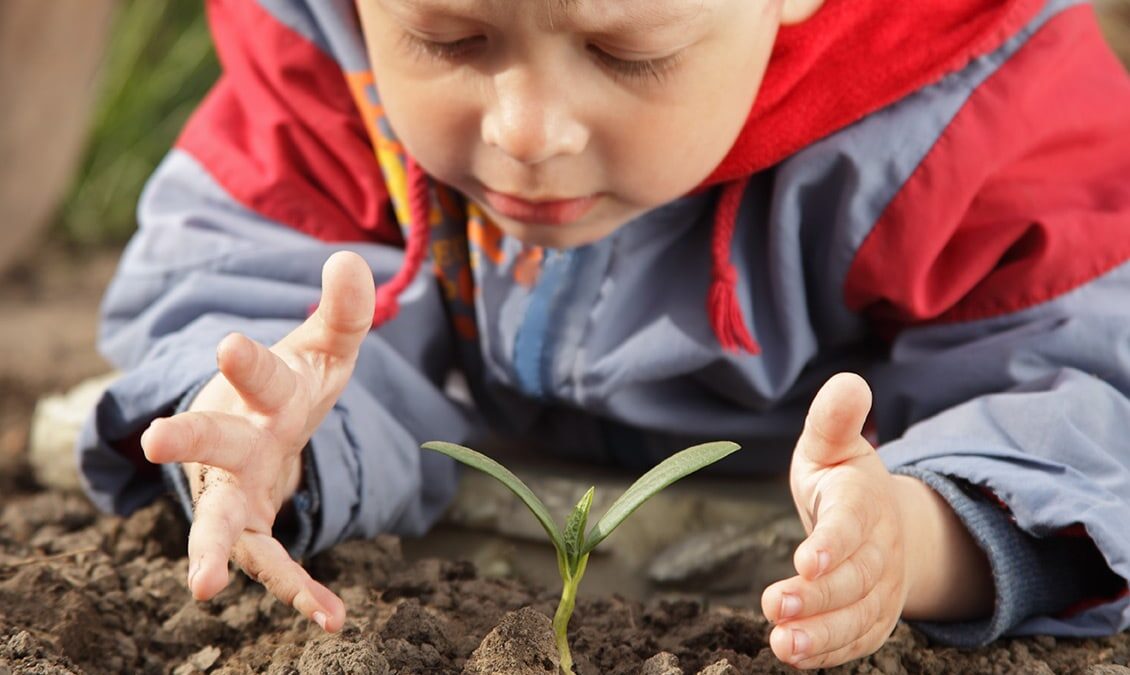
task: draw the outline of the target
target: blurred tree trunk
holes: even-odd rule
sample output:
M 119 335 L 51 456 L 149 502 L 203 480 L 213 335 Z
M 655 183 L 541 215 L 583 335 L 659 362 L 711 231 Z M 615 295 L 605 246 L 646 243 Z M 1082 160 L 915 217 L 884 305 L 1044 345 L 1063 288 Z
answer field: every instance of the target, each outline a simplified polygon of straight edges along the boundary
M 0 271 L 6 267 L 46 228 L 66 191 L 81 156 L 96 95 L 95 83 L 110 30 L 117 0 L 0 0 Z
M 1130 0 L 1095 0 L 1095 4 L 1104 33 L 1115 52 L 1129 69 L 1130 67 Z

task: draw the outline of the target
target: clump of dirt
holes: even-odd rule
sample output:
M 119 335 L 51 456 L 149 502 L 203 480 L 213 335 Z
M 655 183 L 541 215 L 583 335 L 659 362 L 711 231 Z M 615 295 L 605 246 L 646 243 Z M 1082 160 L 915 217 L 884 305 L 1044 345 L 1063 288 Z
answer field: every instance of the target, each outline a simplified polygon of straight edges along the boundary
M 162 500 L 124 520 L 97 514 L 82 496 L 25 491 L 0 497 L 0 673 L 195 673 L 287 675 L 313 673 L 547 673 L 556 669 L 548 618 L 556 608 L 556 589 L 537 588 L 516 580 L 480 578 L 468 562 L 432 559 L 413 562 L 403 559 L 396 537 L 345 543 L 311 560 L 309 568 L 345 599 L 349 613 L 344 631 L 328 636 L 236 572 L 228 589 L 207 604 L 194 602 L 184 586 L 186 528 L 171 503 Z M 693 597 L 660 597 L 643 604 L 614 596 L 579 600 L 569 635 L 578 675 L 788 673 L 767 648 L 768 623 L 754 610 L 708 606 Z M 989 648 L 964 652 L 936 646 L 902 625 L 885 647 L 872 657 L 828 671 L 834 673 L 1071 673 L 1130 675 L 1130 643 L 1124 635 L 1100 640 L 1064 641 L 1046 637 L 1003 641 Z M 497 646 L 519 640 L 534 644 L 533 650 L 507 662 Z

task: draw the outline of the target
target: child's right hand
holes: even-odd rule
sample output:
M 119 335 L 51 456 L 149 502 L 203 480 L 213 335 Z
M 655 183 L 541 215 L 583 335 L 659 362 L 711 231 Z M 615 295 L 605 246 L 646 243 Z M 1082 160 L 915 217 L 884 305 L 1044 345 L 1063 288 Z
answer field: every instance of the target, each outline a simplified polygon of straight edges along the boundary
M 147 458 L 154 463 L 182 462 L 194 495 L 194 519 L 188 541 L 189 566 L 188 585 L 196 600 L 209 600 L 227 585 L 229 557 L 274 595 L 329 631 L 339 630 L 344 621 L 344 604 L 334 593 L 311 577 L 270 533 L 281 506 L 294 495 L 302 479 L 301 451 L 340 395 L 351 376 L 361 343 L 371 327 L 375 298 L 373 276 L 364 260 L 352 253 L 336 253 L 323 267 L 323 292 L 319 308 L 300 326 L 269 349 L 238 333 L 227 336 L 216 350 L 220 372 L 202 388 L 187 412 L 154 421 L 140 439 Z

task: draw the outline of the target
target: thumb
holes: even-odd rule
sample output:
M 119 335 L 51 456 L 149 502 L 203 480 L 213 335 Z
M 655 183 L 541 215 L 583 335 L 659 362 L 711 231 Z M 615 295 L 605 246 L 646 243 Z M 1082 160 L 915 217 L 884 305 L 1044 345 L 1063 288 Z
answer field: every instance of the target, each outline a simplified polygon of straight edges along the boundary
M 371 270 L 363 258 L 354 252 L 340 251 L 331 256 L 323 266 L 321 299 L 313 315 L 296 330 L 284 339 L 291 347 L 321 352 L 329 356 L 345 359 L 353 358 L 371 327 L 375 303 L 375 285 Z
M 830 378 L 817 393 L 810 407 L 798 445 L 797 452 L 813 463 L 826 466 L 838 464 L 871 452 L 871 445 L 862 439 L 862 430 L 871 407 L 872 397 L 870 389 L 862 377 L 853 373 L 839 373 Z

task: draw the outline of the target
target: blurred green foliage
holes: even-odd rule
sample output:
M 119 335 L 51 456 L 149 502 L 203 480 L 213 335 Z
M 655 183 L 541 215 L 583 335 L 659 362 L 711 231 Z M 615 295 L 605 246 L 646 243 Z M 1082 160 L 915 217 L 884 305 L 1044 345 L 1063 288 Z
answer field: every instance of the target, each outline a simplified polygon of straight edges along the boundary
M 106 54 L 99 98 L 85 155 L 72 187 L 60 211 L 57 226 L 64 238 L 77 244 L 112 244 L 124 241 L 135 230 L 135 208 L 143 184 L 175 140 L 187 118 L 219 73 L 204 15 L 203 0 L 122 0 Z

